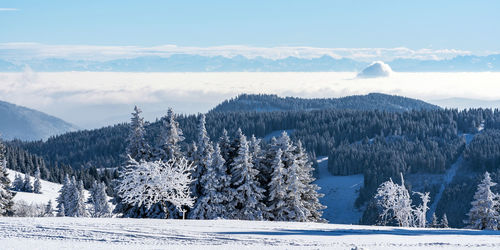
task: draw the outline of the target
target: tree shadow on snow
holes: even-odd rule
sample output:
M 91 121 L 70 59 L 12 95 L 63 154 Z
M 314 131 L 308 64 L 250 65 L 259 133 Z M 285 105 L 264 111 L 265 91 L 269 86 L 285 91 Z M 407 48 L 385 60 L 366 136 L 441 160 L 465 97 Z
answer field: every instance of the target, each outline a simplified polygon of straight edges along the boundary
M 500 236 L 500 231 L 482 230 L 484 231 L 474 230 L 444 229 L 440 230 L 424 229 L 404 229 L 392 228 L 390 229 L 348 229 L 326 230 L 303 230 L 287 229 L 272 231 L 257 231 L 235 232 L 219 232 L 219 234 L 238 235 L 272 235 L 276 236 L 285 235 L 298 235 L 321 236 L 338 236 L 361 235 L 387 235 L 410 236 L 439 235 L 475 236 L 486 235 L 496 235 Z

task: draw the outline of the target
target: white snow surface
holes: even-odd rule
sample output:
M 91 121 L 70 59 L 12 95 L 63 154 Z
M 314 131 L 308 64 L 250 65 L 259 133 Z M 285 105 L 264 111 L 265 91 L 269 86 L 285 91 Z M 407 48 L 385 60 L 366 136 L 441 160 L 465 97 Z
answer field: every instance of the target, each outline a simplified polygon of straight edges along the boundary
M 14 198 L 14 202 L 22 200 L 30 204 L 32 203 L 37 204 L 47 204 L 51 199 L 54 209 L 58 204 L 56 200 L 59 195 L 59 191 L 63 185 L 57 183 L 49 182 L 50 181 L 41 180 L 41 194 L 32 193 L 24 192 L 17 192 Z M 9 179 L 14 182 L 15 174 L 17 173 L 21 174 L 24 179 L 24 174 L 10 169 L 7 169 Z M 86 200 L 89 196 L 89 193 L 86 189 L 84 192 Z M 35 177 L 31 176 L 31 180 L 33 184 L 34 178 Z
M 312 223 L 217 220 L 176 220 L 142 219 L 48 217 L 42 218 L 25 218 L 1 217 L 0 222 L 0 245 L 2 249 L 139 249 L 219 249 L 349 249 L 353 248 L 375 250 L 400 249 L 500 249 L 500 232 L 451 229 L 429 229 L 403 228 Z
M 327 167 L 328 157 L 318 157 L 319 178 L 315 182 L 321 189 L 318 191 L 326 195 L 320 199 L 320 202 L 328 207 L 323 212 L 323 217 L 331 223 L 348 224 L 358 224 L 363 212 L 354 207 L 354 203 L 358 195 L 358 190 L 362 187 L 364 180 L 363 174 L 347 176 L 334 176 L 329 173 Z

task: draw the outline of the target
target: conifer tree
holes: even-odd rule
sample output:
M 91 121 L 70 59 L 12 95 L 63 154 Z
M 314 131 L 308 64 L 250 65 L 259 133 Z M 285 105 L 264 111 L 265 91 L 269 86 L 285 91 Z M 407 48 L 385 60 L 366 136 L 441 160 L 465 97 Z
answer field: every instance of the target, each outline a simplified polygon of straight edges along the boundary
M 16 173 L 15 176 L 15 178 L 12 184 L 12 189 L 15 191 L 23 191 L 24 183 L 24 182 L 21 175 L 18 173 Z
M 160 134 L 157 141 L 157 145 L 155 149 L 155 160 L 163 160 L 165 163 L 169 160 L 173 160 L 180 159 L 183 155 L 180 148 L 180 143 L 184 141 L 183 133 L 179 126 L 178 122 L 175 119 L 176 117 L 172 108 L 169 108 L 166 116 L 161 119 Z
M 23 186 L 23 191 L 26 192 L 33 192 L 33 185 L 32 185 L 30 177 L 28 173 L 26 173 L 24 177 Z
M 289 221 L 289 216 L 288 212 L 286 208 L 285 200 L 287 196 L 288 191 L 285 182 L 287 173 L 284 167 L 281 157 L 282 157 L 282 152 L 279 148 L 274 159 L 272 166 L 273 171 L 271 176 L 271 180 L 269 184 L 269 195 L 268 199 L 269 219 L 279 221 Z
M 15 194 L 10 191 L 10 179 L 8 178 L 8 174 L 6 168 L 5 147 L 0 140 L 0 216 L 13 216 L 13 198 Z
M 94 217 L 107 217 L 111 214 L 111 210 L 109 205 L 108 200 L 105 189 L 105 184 L 101 182 L 100 184 L 96 181 L 95 181 L 90 191 L 90 195 L 88 203 L 92 205 L 92 209 L 91 216 Z
M 64 202 L 63 204 L 59 204 L 58 207 L 57 217 L 65 217 L 65 209 Z
M 127 139 L 127 143 L 126 154 L 130 156 L 133 159 L 137 161 L 144 160 L 148 160 L 151 156 L 151 151 L 150 147 L 145 138 L 146 133 L 144 126 L 144 118 L 141 117 L 142 110 L 135 106 L 132 114 L 130 126 L 130 131 Z
M 206 130 L 206 126 L 205 115 L 201 114 L 199 119 L 198 128 L 198 132 L 196 144 L 196 150 L 194 164 L 194 171 L 192 175 L 194 182 L 193 180 L 192 192 L 193 196 L 199 196 L 202 187 L 201 186 L 202 177 L 210 166 L 212 165 L 212 158 L 214 150 L 211 142 Z
M 435 213 L 433 213 L 432 216 L 432 221 L 430 227 L 433 228 L 437 228 L 439 226 L 438 221 L 438 219 Z
M 234 208 L 229 206 L 235 194 L 230 185 L 230 178 L 227 174 L 225 163 L 220 151 L 219 145 L 217 143 L 215 150 L 212 155 L 211 165 L 207 169 L 203 176 L 201 178 L 201 191 L 199 196 L 191 213 L 190 217 L 194 219 L 205 219 L 228 218 L 231 215 L 227 212 L 235 210 Z
M 57 201 L 58 205 L 57 206 L 58 210 L 58 214 L 62 214 L 62 216 L 67 216 L 65 215 L 72 216 L 69 214 L 68 207 L 69 209 L 69 204 L 68 204 L 72 198 L 73 193 L 72 191 L 73 189 L 71 180 L 68 175 L 66 175 L 64 181 L 63 185 L 59 191 L 59 196 L 57 197 Z
M 74 212 L 71 216 L 78 217 L 88 217 L 88 213 L 86 209 L 84 193 L 84 189 L 83 182 L 82 180 L 78 181 L 78 182 L 74 181 L 74 185 L 73 191 L 75 192 L 74 195 L 74 201 L 71 203 L 74 204 Z
M 46 205 L 44 212 L 44 216 L 47 217 L 52 217 L 53 215 L 54 210 L 53 209 L 52 200 L 51 201 L 50 199 Z
M 449 228 L 448 220 L 447 217 L 446 213 L 445 213 L 442 218 L 440 225 L 441 228 Z
M 478 185 L 477 190 L 474 196 L 474 200 L 471 202 L 472 206 L 468 214 L 468 219 L 466 222 L 470 228 L 475 229 L 483 230 L 485 229 L 494 230 L 498 229 L 499 219 L 499 214 L 496 208 L 499 206 L 498 195 L 491 191 L 491 187 L 495 186 L 497 184 L 492 181 L 489 173 L 485 171 L 484 177 L 480 184 Z
M 262 220 L 267 209 L 263 203 L 264 196 L 263 194 L 265 190 L 260 187 L 257 178 L 258 170 L 255 169 L 252 162 L 248 141 L 239 128 L 237 138 L 235 141 L 238 150 L 234 159 L 231 165 L 232 185 L 237 194 L 232 202 L 235 209 L 233 216 L 234 219 L 257 220 Z
M 229 161 L 231 152 L 232 151 L 231 146 L 231 142 L 226 129 L 223 129 L 222 135 L 219 139 L 219 145 L 222 157 L 225 160 L 227 165 L 231 164 L 230 163 Z
M 41 190 L 42 186 L 41 185 L 40 174 L 40 170 L 37 166 L 37 168 L 35 172 L 35 178 L 33 186 L 33 192 L 39 194 L 41 194 Z
M 304 184 L 304 188 L 302 192 L 301 197 L 303 199 L 304 205 L 307 211 L 307 217 L 306 221 L 323 222 L 327 222 L 322 217 L 322 210 L 326 209 L 326 206 L 322 205 L 319 200 L 324 194 L 319 193 L 320 188 L 318 185 L 314 184 L 315 178 L 313 177 L 314 171 L 312 164 L 309 160 L 306 152 L 302 145 L 301 141 L 299 140 L 295 149 L 295 161 L 299 168 L 298 172 L 299 180 Z

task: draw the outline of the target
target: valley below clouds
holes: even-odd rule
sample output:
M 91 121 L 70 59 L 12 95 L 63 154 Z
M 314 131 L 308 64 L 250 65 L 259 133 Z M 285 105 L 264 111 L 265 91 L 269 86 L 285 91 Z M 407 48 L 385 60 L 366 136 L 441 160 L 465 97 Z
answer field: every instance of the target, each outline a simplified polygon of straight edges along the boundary
M 82 128 L 94 128 L 126 121 L 135 104 L 143 108 L 146 119 L 152 120 L 165 114 L 167 107 L 173 107 L 177 112 L 186 114 L 206 112 L 222 101 L 242 93 L 259 93 L 310 98 L 328 98 L 377 92 L 410 97 L 449 107 L 461 107 L 459 102 L 450 101 L 451 98 L 472 99 L 487 101 L 500 100 L 500 72 L 459 73 L 392 73 L 389 77 L 364 79 L 356 78 L 357 72 L 284 72 L 274 73 L 270 72 L 198 73 L 137 73 L 115 72 L 35 72 L 28 70 L 21 73 L 0 73 L 0 100 L 36 109 L 61 118 Z M 492 107 L 499 102 L 489 102 Z

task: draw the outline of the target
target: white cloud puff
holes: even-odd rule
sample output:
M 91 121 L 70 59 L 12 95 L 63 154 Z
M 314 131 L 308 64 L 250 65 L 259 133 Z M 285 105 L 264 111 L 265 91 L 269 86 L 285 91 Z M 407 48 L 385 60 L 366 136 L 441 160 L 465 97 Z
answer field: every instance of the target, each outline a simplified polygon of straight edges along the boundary
M 359 78 L 369 78 L 386 77 L 390 76 L 392 74 L 392 70 L 390 66 L 387 64 L 381 61 L 376 61 L 374 62 L 373 62 L 360 72 L 357 76 Z

